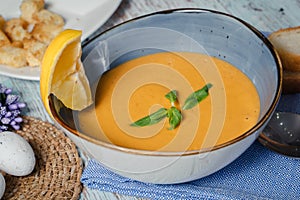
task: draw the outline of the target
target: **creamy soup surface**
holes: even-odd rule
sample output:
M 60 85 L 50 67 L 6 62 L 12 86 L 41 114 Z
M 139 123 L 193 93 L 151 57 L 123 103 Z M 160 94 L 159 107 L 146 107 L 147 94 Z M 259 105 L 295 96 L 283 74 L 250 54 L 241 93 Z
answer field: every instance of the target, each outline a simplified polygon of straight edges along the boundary
M 255 87 L 248 77 L 235 67 L 225 61 L 209 56 L 196 53 L 178 52 L 162 52 L 141 57 L 131 60 L 105 73 L 99 81 L 95 94 L 95 104 L 84 111 L 79 112 L 78 119 L 80 131 L 96 139 L 115 144 L 119 146 L 136 149 L 156 151 L 177 151 L 198 150 L 202 148 L 209 148 L 229 141 L 241 135 L 251 128 L 258 120 L 260 109 L 259 97 Z M 178 102 L 176 106 L 182 113 L 182 120 L 179 126 L 173 130 L 169 130 L 168 117 L 154 125 L 143 127 L 136 127 L 130 126 L 131 123 L 156 111 L 161 107 L 170 108 L 171 104 L 165 95 L 172 90 L 177 90 Z M 188 110 L 181 110 L 185 100 L 191 93 L 201 88 L 209 82 L 214 86 L 209 91 L 209 96 L 192 109 Z

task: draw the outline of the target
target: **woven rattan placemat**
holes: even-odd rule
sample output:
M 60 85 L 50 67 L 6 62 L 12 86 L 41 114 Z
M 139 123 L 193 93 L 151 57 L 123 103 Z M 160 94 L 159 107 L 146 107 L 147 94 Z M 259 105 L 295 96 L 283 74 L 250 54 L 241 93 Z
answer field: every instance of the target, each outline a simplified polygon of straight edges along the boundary
M 50 123 L 46 122 L 30 117 L 24 117 L 24 122 L 22 126 L 22 130 L 17 131 L 17 133 L 24 137 L 31 145 L 34 151 L 36 159 L 36 165 L 34 170 L 30 175 L 22 177 L 11 176 L 7 174 L 5 175 L 6 185 L 5 193 L 3 199 L 31 199 L 36 200 L 43 199 L 78 199 L 82 188 L 80 181 L 80 179 L 82 172 L 82 163 L 77 151 L 76 147 L 73 142 L 54 126 Z

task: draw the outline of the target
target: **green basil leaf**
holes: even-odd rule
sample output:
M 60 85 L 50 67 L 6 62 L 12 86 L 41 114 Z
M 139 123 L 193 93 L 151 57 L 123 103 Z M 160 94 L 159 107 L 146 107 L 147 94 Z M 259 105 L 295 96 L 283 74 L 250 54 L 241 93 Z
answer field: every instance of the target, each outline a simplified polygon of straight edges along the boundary
M 177 108 L 172 106 L 169 110 L 168 108 L 168 113 L 169 123 L 170 125 L 169 130 L 172 130 L 176 128 L 180 123 L 182 119 L 182 117 L 181 113 Z
M 183 108 L 181 109 L 186 110 L 187 110 L 192 108 L 198 104 L 201 101 L 207 97 L 209 93 L 208 91 L 212 86 L 213 85 L 209 83 L 202 88 L 196 91 L 190 95 L 189 96 L 185 101 Z
M 175 103 L 177 100 L 177 94 L 176 90 L 173 90 L 171 91 L 165 95 L 166 98 L 170 100 L 171 103 Z
M 166 117 L 167 117 L 168 113 L 167 109 L 163 108 L 160 108 L 159 110 L 149 115 L 138 120 L 131 124 L 131 126 L 140 127 L 147 126 L 155 124 L 159 122 Z

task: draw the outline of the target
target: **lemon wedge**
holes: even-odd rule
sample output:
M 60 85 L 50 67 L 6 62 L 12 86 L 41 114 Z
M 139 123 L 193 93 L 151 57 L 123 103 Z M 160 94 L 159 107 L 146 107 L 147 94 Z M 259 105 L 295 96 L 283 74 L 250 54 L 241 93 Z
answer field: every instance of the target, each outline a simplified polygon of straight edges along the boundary
M 50 43 L 45 52 L 41 66 L 40 83 L 40 92 L 43 103 L 48 113 L 52 116 L 50 109 L 48 96 L 53 93 L 65 106 L 73 110 L 81 110 L 92 104 L 92 96 L 88 80 L 85 74 L 84 68 L 81 59 L 81 55 L 82 51 L 81 46 L 81 39 L 82 31 L 67 29 L 58 34 Z

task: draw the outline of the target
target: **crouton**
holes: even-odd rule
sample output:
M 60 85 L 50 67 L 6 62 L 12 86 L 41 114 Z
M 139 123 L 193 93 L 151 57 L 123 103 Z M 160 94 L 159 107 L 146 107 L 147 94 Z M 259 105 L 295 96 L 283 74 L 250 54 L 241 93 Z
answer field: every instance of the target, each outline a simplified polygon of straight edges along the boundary
M 18 47 L 19 48 L 23 48 L 23 42 L 21 41 L 13 41 L 12 43 L 11 41 L 11 46 Z
M 4 47 L 0 47 L 0 63 L 2 64 L 11 66 L 19 68 L 27 65 L 26 55 L 27 53 L 24 49 L 16 47 L 10 46 L 2 46 Z
M 48 45 L 54 37 L 58 35 L 64 28 L 64 19 L 59 15 L 45 9 L 45 0 L 22 0 L 20 7 L 21 14 L 18 18 L 14 18 L 6 21 L 0 14 L 0 64 L 2 64 L 14 67 L 35 66 L 40 66 L 45 52 Z
M 36 23 L 36 22 L 33 17 L 35 13 L 37 13 L 44 8 L 45 2 L 44 4 L 44 0 L 23 0 L 20 6 L 21 14 L 21 18 L 29 23 Z
M 0 47 L 8 45 L 12 44 L 10 42 L 10 41 L 6 35 L 1 29 L 0 31 Z
M 48 10 L 44 9 L 42 9 L 42 10 L 34 14 L 33 18 L 38 22 L 36 23 L 51 24 L 58 26 L 64 26 L 64 20 L 61 16 L 54 13 Z
M 31 33 L 34 39 L 35 39 L 39 41 L 44 43 L 49 44 L 54 37 L 63 30 L 63 28 L 62 26 L 58 26 L 53 24 L 49 24 L 39 23 L 40 24 L 36 24 Z
M 6 21 L 3 17 L 3 16 L 0 15 L 0 30 L 4 30 L 4 28 Z
M 31 52 L 27 52 L 26 57 L 26 61 L 27 59 L 28 66 L 35 67 L 41 66 L 40 65 L 41 63 Z
M 13 19 L 7 21 L 5 27 L 4 31 L 8 36 L 11 41 L 21 41 L 25 39 L 30 39 L 31 37 L 30 33 L 27 30 L 27 22 L 21 19 L 17 18 L 13 18 Z
M 45 50 L 46 52 L 47 45 L 44 43 L 38 41 L 34 39 L 29 39 L 31 40 L 24 40 L 23 43 L 23 48 L 32 54 L 32 56 L 28 56 L 31 58 L 33 56 L 37 61 L 34 62 L 38 62 L 38 64 L 41 64 L 43 57 Z

